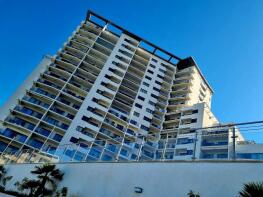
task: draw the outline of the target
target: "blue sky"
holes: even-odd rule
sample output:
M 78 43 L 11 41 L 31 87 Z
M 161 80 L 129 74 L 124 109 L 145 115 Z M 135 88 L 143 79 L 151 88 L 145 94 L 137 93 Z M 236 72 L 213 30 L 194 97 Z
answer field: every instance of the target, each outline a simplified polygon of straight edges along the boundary
M 30 0 L 22 1 L 0 0 L 0 36 L 1 40 L 0 49 L 0 106 L 2 105 L 34 68 L 45 54 L 55 54 L 80 22 L 85 19 L 86 11 L 90 9 L 163 48 L 183 58 L 193 56 L 207 79 L 215 91 L 212 102 L 212 110 L 221 122 L 237 122 L 263 120 L 263 94 L 262 90 L 263 80 L 263 24 L 263 1 L 259 0 L 249 1 L 242 0 L 234 1 L 229 0 L 223 1 L 209 0 L 205 1 L 149 0 L 115 0 L 73 0 L 59 0 Z

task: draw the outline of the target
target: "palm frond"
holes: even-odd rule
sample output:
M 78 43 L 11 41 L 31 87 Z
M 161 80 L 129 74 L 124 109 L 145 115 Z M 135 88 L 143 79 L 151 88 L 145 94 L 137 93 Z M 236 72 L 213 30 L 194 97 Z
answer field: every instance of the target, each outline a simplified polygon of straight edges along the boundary
M 259 196 L 263 196 L 263 182 L 252 182 L 244 184 L 244 186 L 242 190 L 242 191 L 239 192 L 239 196 L 242 197 L 250 197 Z

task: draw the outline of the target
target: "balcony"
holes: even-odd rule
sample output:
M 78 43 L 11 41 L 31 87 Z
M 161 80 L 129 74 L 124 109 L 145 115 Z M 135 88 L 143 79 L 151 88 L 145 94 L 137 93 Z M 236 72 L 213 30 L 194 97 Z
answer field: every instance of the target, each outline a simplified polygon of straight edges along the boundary
M 37 139 L 32 138 L 28 140 L 26 144 L 32 147 L 40 150 L 41 148 L 44 144 L 44 142 Z
M 51 93 L 49 93 L 49 92 L 42 89 L 40 88 L 42 87 L 32 87 L 31 89 L 30 87 L 30 92 L 31 90 L 33 94 L 33 92 L 41 95 L 38 96 L 43 95 L 47 97 L 47 99 L 50 98 L 54 99 L 56 96 L 55 94 Z
M 119 38 L 119 37 L 110 32 L 106 30 L 105 30 L 101 32 L 100 37 L 101 38 L 102 38 L 107 41 L 109 42 L 113 45 L 115 45 L 117 42 Z
M 59 60 L 66 62 L 72 65 L 73 66 L 78 66 L 78 64 L 79 64 L 81 60 L 78 58 L 68 53 L 60 52 L 59 57 L 58 55 L 56 59 Z
M 56 83 L 60 83 L 58 84 L 64 85 L 64 82 L 66 82 L 70 76 L 68 73 L 58 68 L 50 66 L 47 71 L 44 72 L 44 76 L 47 78 L 49 78 L 55 82 Z
M 103 66 L 107 60 L 108 58 L 106 55 L 92 48 L 89 52 L 88 55 L 88 56 L 94 60 L 100 67 L 104 67 Z
M 223 146 L 228 145 L 228 141 L 203 141 L 202 144 L 202 146 Z
M 68 94 L 65 94 L 62 92 L 57 99 L 57 101 L 58 101 L 64 105 L 68 106 L 69 109 L 70 107 L 69 111 L 73 110 L 71 109 L 76 110 L 77 110 L 81 107 L 79 106 L 83 103 L 80 101 L 78 100 L 80 99 L 75 99 L 75 97 L 67 95 Z M 71 112 L 74 114 L 74 111 Z
M 137 85 L 140 86 L 140 84 L 142 80 L 142 78 L 138 78 L 136 75 L 132 74 L 133 73 L 129 71 L 129 68 L 127 72 L 126 73 L 126 74 L 124 78 Z
M 183 80 L 177 80 L 173 82 L 173 86 L 171 87 L 178 87 L 187 86 L 191 86 L 192 84 L 191 80 L 187 80 L 185 79 Z
M 66 87 L 63 90 L 63 91 L 72 96 L 80 100 L 77 100 L 82 103 L 82 102 L 85 98 L 88 92 L 83 90 L 78 87 L 73 85 L 73 84 L 68 83 Z
M 84 35 L 84 31 L 82 30 L 80 30 L 78 34 L 77 32 L 71 40 L 86 47 L 91 47 L 94 41 L 94 40 L 91 36 L 89 37 Z
M 137 50 L 133 57 L 133 61 L 134 60 L 142 65 L 146 67 L 148 65 L 149 59 L 145 59 L 145 57 L 144 57 L 139 54 L 138 55 L 138 50 Z
M 16 141 L 20 143 L 24 143 L 26 141 L 27 137 L 27 136 L 12 130 L 8 128 L 4 129 L 6 130 L 0 130 L 0 135 L 8 138 L 9 139 L 13 140 L 11 141 Z
M 139 86 L 140 85 L 136 84 L 129 79 L 128 78 L 124 78 L 121 84 L 120 88 L 125 89 L 123 88 L 128 89 L 133 92 L 133 94 L 137 95 L 137 92 L 139 88 Z
M 61 58 L 59 59 L 55 59 L 53 66 L 58 69 L 62 70 L 63 71 L 68 75 L 72 73 L 75 69 L 76 67 L 72 64 L 70 62 L 66 61 Z
M 88 24 L 90 25 L 83 24 L 81 28 L 80 27 L 80 32 L 81 32 L 87 37 L 90 39 L 95 40 L 98 35 L 100 34 L 101 30 L 101 29 L 96 26 L 96 27 L 92 25 Z
M 109 56 L 111 54 L 112 48 L 110 47 L 115 47 L 110 45 L 112 44 L 107 43 L 107 41 L 102 40 L 104 39 L 98 38 L 94 44 L 92 48 L 106 56 Z
M 69 125 L 62 122 L 58 120 L 53 117 L 51 116 L 53 115 L 50 115 L 46 116 L 43 120 L 48 123 L 48 124 L 53 125 L 60 128 L 64 130 L 67 130 L 69 126 Z
M 132 67 L 138 70 L 137 71 L 137 72 L 144 73 L 145 73 L 146 69 L 146 66 L 145 66 L 133 59 L 132 60 L 130 64 L 130 67 Z
M 81 43 L 79 43 L 79 42 L 74 40 L 73 38 L 69 43 L 68 47 L 69 45 L 70 47 L 78 50 L 84 53 L 86 53 L 87 52 L 89 48 Z
M 107 137 L 111 139 L 116 143 L 120 143 L 122 142 L 122 138 L 121 136 L 114 133 L 108 129 L 104 128 L 102 128 L 98 131 Z
M 46 110 L 50 105 L 39 100 L 33 97 L 28 96 L 24 96 L 20 102 L 22 105 L 28 106 L 32 108 L 37 108 L 35 109 L 42 112 L 46 111 Z
M 92 23 L 87 22 L 86 24 L 83 24 L 82 29 L 83 29 L 88 32 L 92 34 L 94 34 L 94 36 L 96 36 L 100 34 L 101 30 L 101 28 L 92 24 Z
M 83 70 L 81 71 L 85 71 L 85 72 L 90 74 L 88 75 L 94 75 L 96 77 L 98 76 L 101 70 L 99 70 L 101 69 L 92 64 L 88 63 L 84 61 L 80 64 L 79 69 Z M 84 72 L 83 73 L 84 75 Z
M 42 127 L 37 127 L 35 130 L 35 132 L 41 134 L 43 136 L 48 137 L 50 135 L 51 131 L 46 129 Z
M 104 65 L 104 62 L 98 61 L 95 56 L 95 58 L 92 56 L 87 56 L 82 63 L 83 65 L 84 63 L 84 66 L 88 67 L 92 67 L 94 71 L 95 70 L 98 74 L 103 67 Z M 88 69 L 84 69 L 87 70 L 88 72 Z
M 22 114 L 21 115 L 25 114 L 27 118 L 29 116 L 33 118 L 32 122 L 33 121 L 39 121 L 36 119 L 41 119 L 43 115 L 43 114 L 37 112 L 33 110 L 26 107 L 20 106 L 16 106 L 14 109 L 15 112 L 22 112 L 18 114 Z

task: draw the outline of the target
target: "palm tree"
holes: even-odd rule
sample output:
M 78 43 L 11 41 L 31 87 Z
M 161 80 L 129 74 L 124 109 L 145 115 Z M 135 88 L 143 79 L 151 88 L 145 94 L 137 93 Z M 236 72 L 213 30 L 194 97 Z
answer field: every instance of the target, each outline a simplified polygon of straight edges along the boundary
M 7 172 L 4 166 L 0 166 L 0 187 L 2 187 L 4 189 L 6 185 L 6 183 L 12 179 L 12 176 L 6 176 Z
M 26 177 L 26 178 L 23 179 L 21 183 L 20 182 L 16 182 L 14 185 L 18 188 L 19 191 L 29 190 L 29 196 L 34 196 L 35 192 L 39 186 L 40 184 L 41 183 L 37 180 L 31 180 Z
M 239 192 L 239 196 L 242 197 L 250 197 L 259 196 L 263 196 L 263 182 L 252 182 L 244 184 L 242 191 Z
M 45 164 L 41 166 L 37 166 L 34 168 L 36 169 L 31 171 L 32 174 L 36 174 L 38 178 L 39 184 L 38 188 L 36 189 L 34 197 L 35 196 L 43 196 L 47 193 L 49 193 L 55 190 L 57 186 L 57 181 L 61 181 L 63 179 L 63 175 L 65 175 L 58 169 L 56 169 L 56 166 L 52 164 Z
M 191 189 L 187 195 L 190 197 L 200 197 L 199 193 L 195 194 Z
M 64 187 L 60 190 L 56 191 L 55 197 L 67 197 L 68 192 L 68 188 L 66 187 Z

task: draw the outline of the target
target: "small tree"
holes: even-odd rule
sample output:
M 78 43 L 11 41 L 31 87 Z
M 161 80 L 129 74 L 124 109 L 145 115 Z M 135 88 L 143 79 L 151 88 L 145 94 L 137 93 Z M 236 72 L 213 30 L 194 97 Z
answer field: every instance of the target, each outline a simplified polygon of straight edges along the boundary
M 60 190 L 56 191 L 56 193 L 55 197 L 67 197 L 68 189 L 67 187 L 64 187 Z
M 34 196 L 36 190 L 40 184 L 40 182 L 36 180 L 31 180 L 26 177 L 26 178 L 23 179 L 21 183 L 20 182 L 16 182 L 15 185 L 18 189 L 20 191 L 29 190 L 29 196 Z
M 12 176 L 5 176 L 7 175 L 7 171 L 4 166 L 0 166 L 0 187 L 5 190 L 6 183 L 12 179 Z
M 43 194 L 48 192 L 48 190 L 55 191 L 57 186 L 57 181 L 61 181 L 63 179 L 63 175 L 65 175 L 58 169 L 55 168 L 57 167 L 53 164 L 43 164 L 45 165 L 35 167 L 35 170 L 31 171 L 32 174 L 36 174 L 40 183 L 35 193 L 35 196 L 38 196 L 43 195 Z
M 56 190 L 57 186 L 57 182 L 62 180 L 64 174 L 58 169 L 55 168 L 57 167 L 53 164 L 45 164 L 41 166 L 35 166 L 35 169 L 31 171 L 32 174 L 36 174 L 37 175 L 37 179 L 32 179 L 24 178 L 21 183 L 16 181 L 15 185 L 19 191 L 29 190 L 29 196 L 34 197 L 45 196 L 49 195 L 50 197 Z
M 199 193 L 195 194 L 197 193 L 194 193 L 191 189 L 188 194 L 189 197 L 200 197 L 200 194 Z
M 244 184 L 242 191 L 239 192 L 239 196 L 242 197 L 252 197 L 263 196 L 263 182 L 252 182 Z

